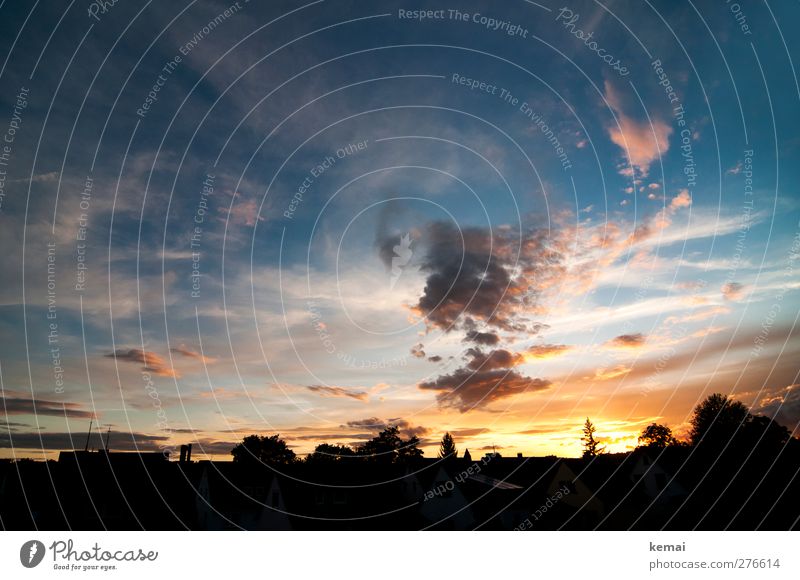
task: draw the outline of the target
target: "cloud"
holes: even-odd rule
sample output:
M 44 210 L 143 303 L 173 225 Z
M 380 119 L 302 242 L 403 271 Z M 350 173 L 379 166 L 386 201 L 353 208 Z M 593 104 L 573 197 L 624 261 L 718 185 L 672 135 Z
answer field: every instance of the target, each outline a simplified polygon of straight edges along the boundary
M 572 346 L 560 344 L 543 344 L 529 347 L 525 352 L 525 356 L 526 360 L 531 359 L 542 359 L 553 358 L 561 355 L 573 349 Z
M 564 428 L 560 426 L 559 427 L 543 428 L 537 428 L 525 430 L 517 432 L 519 434 L 528 435 L 551 434 L 556 433 L 556 434 L 564 432 Z
M 311 391 L 317 393 L 323 396 L 332 397 L 343 397 L 352 398 L 361 401 L 368 401 L 368 393 L 363 391 L 354 391 L 336 386 L 313 385 L 305 387 Z
M 414 426 L 407 420 L 400 418 L 391 418 L 384 420 L 377 417 L 372 417 L 364 419 L 349 421 L 340 427 L 355 429 L 368 429 L 376 433 L 392 426 L 398 427 L 400 434 L 407 438 L 414 436 L 419 437 L 423 437 L 432 431 L 428 427 L 420 426 Z M 356 437 L 353 435 L 346 435 L 349 437 Z
M 692 201 L 691 196 L 688 189 L 684 189 L 680 190 L 677 196 L 674 197 L 671 201 L 669 207 L 673 212 L 678 209 L 691 206 Z
M 523 363 L 525 359 L 523 355 L 503 349 L 498 349 L 490 351 L 486 353 L 477 348 L 469 348 L 466 353 L 466 357 L 470 359 L 466 367 L 472 370 L 483 370 L 506 369 L 516 366 Z
M 453 437 L 471 437 L 483 434 L 490 432 L 490 429 L 486 428 L 464 428 L 466 429 L 451 430 L 450 433 Z
M 701 338 L 722 332 L 728 329 L 728 327 L 720 327 L 711 326 L 702 328 L 692 333 L 690 336 L 694 338 Z
M 410 353 L 413 357 L 418 358 L 423 358 L 427 355 L 424 350 L 424 346 L 422 343 L 418 343 L 411 348 Z
M 664 321 L 664 325 L 669 325 L 690 322 L 695 322 L 705 320 L 709 318 L 720 316 L 730 313 L 730 308 L 722 306 L 713 306 L 708 308 L 687 314 L 683 315 L 676 315 L 667 317 Z
M 630 164 L 638 170 L 641 175 L 646 176 L 652 163 L 669 150 L 669 138 L 672 133 L 672 128 L 668 123 L 656 118 L 645 119 L 641 121 L 635 119 L 627 114 L 623 109 L 621 96 L 614 88 L 609 81 L 605 81 L 605 100 L 617 116 L 617 122 L 608 127 L 609 136 L 612 142 L 624 150 Z
M 86 432 L 28 432 L 22 433 L 16 432 L 8 435 L 0 433 L 0 448 L 55 450 L 65 450 L 82 449 L 86 443 Z M 113 451 L 156 451 L 160 449 L 162 444 L 168 440 L 169 436 L 129 432 L 124 433 L 112 431 L 109 438 L 109 448 Z M 90 435 L 89 448 L 104 449 L 105 434 L 95 432 Z
M 469 330 L 466 334 L 463 340 L 465 342 L 473 342 L 477 344 L 488 346 L 493 346 L 499 343 L 500 339 L 497 333 L 489 332 L 482 332 L 475 330 Z
M 95 416 L 93 412 L 83 410 L 79 404 L 68 402 L 59 402 L 39 399 L 39 400 L 27 398 L 15 393 L 14 397 L 0 396 L 0 408 L 6 416 L 17 415 L 44 415 L 77 418 L 92 418 Z
M 427 360 L 434 363 L 441 362 L 442 358 L 442 357 L 438 355 L 433 355 L 435 356 L 429 356 Z
M 434 380 L 420 383 L 418 387 L 423 390 L 437 391 L 437 401 L 443 407 L 457 408 L 461 413 L 519 394 L 543 390 L 550 386 L 550 381 L 537 378 L 530 378 L 512 370 L 498 369 L 475 371 L 465 368 L 461 368 L 450 374 L 441 376 Z
M 611 368 L 601 368 L 596 370 L 595 374 L 595 378 L 599 380 L 608 380 L 620 377 L 626 375 L 631 372 L 632 368 L 624 365 L 618 365 Z
M 47 173 L 37 174 L 33 175 L 29 180 L 29 178 L 10 180 L 9 184 L 10 183 L 51 183 L 57 181 L 60 175 L 58 171 L 45 172 Z
M 180 374 L 174 369 L 168 366 L 165 360 L 155 353 L 133 348 L 131 349 L 119 349 L 112 353 L 104 355 L 109 358 L 114 358 L 118 361 L 143 364 L 142 370 L 152 373 L 159 376 L 179 378 Z
M 229 225 L 236 225 L 255 226 L 257 221 L 264 221 L 265 218 L 258 213 L 259 207 L 259 203 L 254 199 L 243 200 L 240 191 L 234 194 L 235 199 L 229 211 L 229 207 L 218 207 L 217 210 L 224 219 L 228 221 Z
M 498 310 L 512 284 L 509 272 L 504 267 L 503 260 L 495 258 L 491 237 L 485 230 L 474 228 L 460 230 L 444 223 L 434 223 L 429 226 L 430 246 L 421 269 L 428 273 L 423 294 L 416 307 L 419 313 L 426 316 L 430 323 L 447 331 L 454 329 L 454 325 L 462 314 L 467 314 L 489 323 L 504 326 L 508 323 Z
M 761 399 L 756 407 L 754 406 L 753 412 L 757 414 L 764 415 L 774 419 L 779 423 L 787 427 L 797 435 L 797 431 L 800 430 L 800 384 L 792 384 L 780 390 Z
M 284 438 L 288 440 L 309 441 L 323 441 L 321 442 L 343 441 L 348 438 L 353 439 L 369 440 L 373 438 L 375 434 L 373 433 L 366 433 L 356 434 L 343 432 L 341 433 L 337 433 L 323 432 L 325 433 L 320 433 L 301 435 L 286 435 Z
M 487 352 L 475 347 L 468 349 L 465 354 L 469 361 L 466 367 L 472 370 L 488 370 L 515 367 L 537 359 L 544 359 L 557 357 L 571 350 L 571 346 L 560 344 L 543 344 L 529 347 L 522 352 L 514 352 L 504 349 L 497 349 Z
M 387 422 L 377 417 L 371 417 L 366 419 L 354 420 L 349 421 L 341 427 L 358 428 L 364 428 L 379 431 L 385 429 L 387 426 Z
M 525 308 L 535 305 L 540 288 L 553 281 L 561 259 L 560 252 L 548 244 L 548 232 L 536 231 L 514 235 L 509 229 L 503 228 L 493 233 L 483 228 L 459 228 L 447 223 L 435 222 L 428 225 L 424 239 L 427 250 L 419 269 L 427 274 L 424 290 L 413 310 L 418 314 L 426 317 L 428 324 L 448 332 L 458 329 L 461 317 L 468 333 L 474 331 L 478 322 L 508 331 L 522 332 L 528 330 L 529 321 L 523 315 Z
M 735 282 L 728 282 L 722 286 L 721 291 L 724 298 L 729 301 L 735 301 L 739 300 L 742 296 L 744 288 L 742 284 Z
M 406 422 L 404 425 L 398 425 L 400 428 L 400 434 L 407 438 L 414 437 L 422 438 L 430 432 L 430 428 L 423 426 L 412 426 Z
M 738 161 L 736 165 L 726 170 L 726 174 L 733 175 L 737 175 L 742 172 L 743 167 L 743 163 L 740 159 L 740 161 Z
M 219 387 L 200 392 L 197 396 L 201 399 L 230 400 L 245 399 L 249 401 L 262 397 L 259 393 L 253 390 L 233 390 L 223 387 Z
M 16 422 L 0 421 L 0 429 L 9 430 L 14 430 L 20 427 L 30 427 L 30 424 Z
M 198 439 L 193 442 L 193 456 L 197 454 L 220 455 L 230 455 L 231 450 L 240 442 L 238 441 L 230 441 L 207 439 Z
M 179 347 L 175 347 L 170 349 L 171 352 L 178 354 L 185 357 L 190 358 L 204 362 L 206 364 L 210 364 L 216 362 L 216 359 L 211 357 L 205 356 L 199 352 L 190 349 L 183 345 Z
M 638 348 L 644 345 L 646 341 L 646 337 L 641 333 L 636 333 L 632 334 L 626 334 L 620 335 L 609 341 L 605 345 L 616 348 Z

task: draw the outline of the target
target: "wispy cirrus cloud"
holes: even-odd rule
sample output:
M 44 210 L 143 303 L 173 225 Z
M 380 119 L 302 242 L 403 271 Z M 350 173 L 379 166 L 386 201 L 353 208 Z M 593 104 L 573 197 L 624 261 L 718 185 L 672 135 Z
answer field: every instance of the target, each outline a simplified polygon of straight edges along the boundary
M 742 284 L 735 282 L 728 282 L 722 286 L 721 291 L 724 298 L 729 301 L 734 301 L 738 300 L 742 297 L 744 288 Z
M 361 401 L 367 401 L 369 397 L 368 393 L 364 391 L 356 391 L 337 386 L 317 385 L 305 386 L 309 391 L 328 397 L 350 398 Z

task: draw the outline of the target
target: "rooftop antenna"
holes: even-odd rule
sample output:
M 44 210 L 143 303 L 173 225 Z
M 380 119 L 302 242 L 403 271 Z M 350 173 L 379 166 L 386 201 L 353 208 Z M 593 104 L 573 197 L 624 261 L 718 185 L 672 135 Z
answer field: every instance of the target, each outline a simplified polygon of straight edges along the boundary
M 111 427 L 109 426 L 106 437 L 105 444 L 105 449 L 107 453 L 109 449 L 108 444 L 110 436 Z
M 89 430 L 87 434 L 87 437 L 84 451 L 88 453 L 88 449 L 89 443 L 92 427 L 93 418 L 91 419 L 90 420 L 90 425 Z

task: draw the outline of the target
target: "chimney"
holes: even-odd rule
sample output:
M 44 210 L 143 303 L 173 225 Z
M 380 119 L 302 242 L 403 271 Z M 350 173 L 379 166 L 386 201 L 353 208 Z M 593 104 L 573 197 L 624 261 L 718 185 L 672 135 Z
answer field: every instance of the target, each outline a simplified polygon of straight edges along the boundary
M 191 457 L 192 445 L 190 442 L 187 447 L 186 461 L 189 462 L 191 462 Z
M 517 458 L 520 459 L 524 458 L 523 457 L 523 454 L 520 452 L 517 453 Z
M 180 454 L 179 463 L 183 463 L 186 461 L 187 447 L 186 445 L 181 445 L 180 448 Z

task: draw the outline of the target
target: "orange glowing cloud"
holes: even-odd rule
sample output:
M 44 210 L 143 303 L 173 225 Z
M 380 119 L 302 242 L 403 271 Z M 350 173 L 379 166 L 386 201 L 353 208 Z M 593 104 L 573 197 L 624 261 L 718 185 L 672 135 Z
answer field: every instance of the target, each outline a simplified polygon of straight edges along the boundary
M 560 344 L 543 344 L 533 346 L 527 349 L 523 356 L 526 362 L 537 359 L 545 359 L 554 358 L 562 355 L 574 348 L 572 346 Z
M 625 348 L 629 349 L 634 348 L 638 348 L 644 345 L 646 341 L 646 337 L 640 333 L 633 334 L 626 334 L 620 335 L 607 342 L 606 345 L 615 348 Z
M 180 374 L 175 369 L 170 367 L 163 358 L 156 353 L 139 349 L 133 348 L 131 349 L 119 349 L 111 353 L 104 355 L 109 358 L 113 358 L 118 361 L 134 363 L 139 363 L 143 365 L 142 371 L 152 373 L 158 376 L 179 378 Z
M 623 109 L 620 96 L 610 83 L 606 80 L 605 87 L 605 99 L 615 114 L 618 121 L 607 129 L 612 142 L 624 150 L 630 164 L 639 170 L 642 175 L 647 175 L 651 164 L 669 149 L 669 138 L 672 133 L 672 127 L 666 122 L 656 119 L 645 120 L 639 121 L 627 115 Z M 629 173 L 631 168 L 625 168 Z
M 206 364 L 210 364 L 216 362 L 216 359 L 211 357 L 206 356 L 199 352 L 189 349 L 184 344 L 179 347 L 175 347 L 170 349 L 171 352 L 178 354 L 185 357 L 190 358 L 201 361 Z
M 596 370 L 595 374 L 595 378 L 599 380 L 608 380 L 620 377 L 625 375 L 631 372 L 632 368 L 624 365 L 618 365 L 611 368 L 603 368 Z

